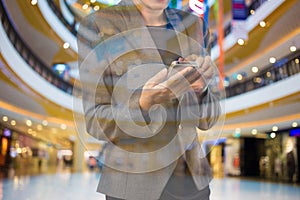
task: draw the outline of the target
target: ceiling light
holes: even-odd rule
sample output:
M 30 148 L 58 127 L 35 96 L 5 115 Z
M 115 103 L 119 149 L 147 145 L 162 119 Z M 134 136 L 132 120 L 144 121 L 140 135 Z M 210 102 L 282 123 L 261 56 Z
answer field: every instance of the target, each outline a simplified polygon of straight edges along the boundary
M 292 128 L 293 126 L 294 128 L 298 126 L 298 123 L 297 122 L 293 122 L 292 124 Z
M 95 3 L 97 1 L 95 0 L 90 0 L 91 3 Z
M 43 129 L 42 125 L 38 124 L 37 126 L 37 130 L 40 131 Z
M 237 41 L 238 44 L 242 46 L 243 44 L 244 46 L 245 42 L 243 39 L 239 38 Z
M 12 126 L 15 126 L 16 125 L 16 121 L 14 120 L 12 120 L 11 123 Z
M 256 77 L 254 80 L 255 83 L 261 83 L 262 81 L 263 80 L 259 77 Z
M 82 9 L 86 10 L 87 8 L 88 10 L 89 5 L 88 4 L 84 4 L 82 7 Z
M 48 121 L 47 120 L 43 120 L 42 123 L 45 127 L 46 126 L 48 125 Z
M 95 5 L 93 9 L 96 11 L 97 11 L 101 8 L 97 5 L 96 6 Z
M 273 126 L 272 129 L 272 131 L 278 131 L 278 127 L 277 126 Z
M 292 45 L 294 46 L 290 46 L 290 50 L 291 52 L 295 52 L 297 50 L 296 46 Z
M 296 65 L 297 64 L 299 64 L 299 59 L 297 57 L 295 60 Z
M 8 117 L 7 116 L 3 116 L 2 119 L 5 123 L 6 122 L 8 121 Z
M 257 66 L 253 66 L 251 69 L 253 73 L 257 73 L 258 71 L 258 67 Z
M 252 129 L 251 133 L 253 134 L 251 135 L 256 135 L 257 133 L 257 129 Z
M 17 153 L 22 153 L 22 149 L 21 148 L 17 148 Z
M 66 41 L 63 45 L 64 50 L 65 49 L 68 49 L 70 46 L 71 45 L 67 42 Z
M 266 75 L 268 78 L 271 77 L 271 72 L 267 72 Z
M 276 137 L 276 133 L 272 132 L 270 135 L 271 138 L 275 138 Z
M 243 78 L 244 77 L 240 74 L 237 75 L 237 80 L 242 80 Z
M 30 134 L 32 134 L 33 130 L 30 128 L 26 131 Z
M 269 60 L 270 63 L 274 64 L 276 62 L 276 58 L 274 57 L 270 57 Z
M 253 15 L 255 14 L 255 10 L 251 9 L 253 10 L 250 10 L 250 14 Z
M 61 124 L 60 127 L 62 130 L 66 130 L 67 126 L 65 124 Z
M 265 27 L 266 26 L 266 22 L 264 21 L 260 21 L 259 25 L 262 27 Z
M 31 0 L 31 5 L 35 5 L 39 2 L 37 0 Z
M 26 120 L 26 125 L 30 127 L 31 125 L 32 127 L 32 121 L 30 120 Z

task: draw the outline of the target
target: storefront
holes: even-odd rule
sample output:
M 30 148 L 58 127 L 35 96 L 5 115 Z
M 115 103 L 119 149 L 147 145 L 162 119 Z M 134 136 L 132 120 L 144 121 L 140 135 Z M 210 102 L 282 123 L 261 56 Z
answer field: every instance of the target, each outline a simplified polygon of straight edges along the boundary
M 17 131 L 4 127 L 0 127 L 0 168 L 3 173 L 1 176 L 6 176 L 10 173 L 25 174 L 39 173 L 47 170 L 48 171 L 50 166 L 56 167 L 57 159 L 57 149 L 50 144 L 38 139 L 33 136 L 26 134 L 21 133 Z
M 266 141 L 266 157 L 268 158 L 266 166 L 266 172 L 265 177 L 270 179 L 287 182 L 294 182 L 299 181 L 299 150 L 300 142 L 299 138 L 300 134 L 300 128 L 298 131 L 299 135 L 293 133 L 298 129 L 294 129 L 288 130 L 283 131 L 273 134 L 273 137 Z
M 12 131 L 10 129 L 1 127 L 0 130 L 0 169 L 7 169 L 9 166 L 11 162 L 10 155 L 10 148 L 12 135 Z
M 267 179 L 280 182 L 299 182 L 299 171 L 300 173 L 299 165 L 300 137 L 300 129 L 294 129 L 290 130 L 286 130 L 278 132 L 266 133 L 266 138 L 240 138 L 239 156 L 240 172 L 241 176 L 256 177 Z M 226 153 L 226 159 L 228 164 L 226 164 L 227 168 L 231 170 L 227 170 L 228 172 L 232 172 L 233 167 L 232 160 L 232 153 Z M 227 144 L 227 152 L 234 152 L 238 155 L 235 151 L 229 149 Z

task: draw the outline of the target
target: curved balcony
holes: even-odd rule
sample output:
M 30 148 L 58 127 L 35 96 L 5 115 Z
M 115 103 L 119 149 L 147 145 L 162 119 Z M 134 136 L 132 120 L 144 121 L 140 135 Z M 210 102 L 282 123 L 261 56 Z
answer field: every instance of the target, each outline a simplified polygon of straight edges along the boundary
M 73 89 L 73 85 L 70 83 L 64 80 L 50 69 L 51 68 L 47 66 L 39 59 L 40 58 L 31 51 L 15 29 L 10 20 L 8 15 L 2 2 L 0 4 L 0 16 L 2 24 L 7 36 L 9 39 L 11 43 L 18 52 L 19 54 L 28 65 L 42 77 L 55 86 L 61 90 L 69 94 L 72 94 Z
M 281 59 L 282 61 L 273 65 L 267 66 L 264 71 L 254 77 L 250 78 L 246 80 L 230 86 L 226 88 L 226 92 L 228 97 L 233 97 L 262 87 L 267 86 L 284 79 L 288 77 L 296 74 L 300 72 L 299 65 L 299 51 L 298 51 L 285 58 Z M 1 13 L 1 20 L 7 36 L 19 54 L 28 65 L 42 77 L 47 81 L 56 87 L 68 94 L 72 94 L 73 85 L 65 81 L 51 70 L 39 60 L 39 58 L 32 53 L 22 40 L 11 24 L 9 18 L 6 14 L 5 10 L 2 4 L 0 5 Z M 80 92 L 79 87 L 74 89 Z
M 82 113 L 82 109 L 79 105 L 80 99 L 73 95 L 73 90 L 76 94 L 80 94 L 80 89 L 76 87 L 74 88 L 72 84 L 64 80 L 59 76 L 55 73 L 47 66 L 40 61 L 39 57 L 32 53 L 21 38 L 17 31 L 14 28 L 10 21 L 2 2 L 0 4 L 0 16 L 1 20 L 0 31 L 0 45 L 2 50 L 1 54 L 5 60 L 12 71 L 33 90 L 37 92 L 47 99 L 58 105 L 78 113 Z

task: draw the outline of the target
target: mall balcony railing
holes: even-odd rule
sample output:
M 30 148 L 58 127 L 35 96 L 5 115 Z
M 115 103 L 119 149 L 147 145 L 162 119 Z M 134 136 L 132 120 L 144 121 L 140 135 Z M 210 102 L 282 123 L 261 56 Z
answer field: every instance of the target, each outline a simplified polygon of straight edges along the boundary
M 2 1 L 1 0 L 0 7 L 0 14 L 1 22 L 4 28 L 9 39 L 21 56 L 32 69 L 42 76 L 42 77 L 55 86 L 60 89 L 67 93 L 72 94 L 73 90 L 73 84 L 70 83 L 64 80 L 58 75 L 48 66 L 41 61 L 38 56 L 34 54 L 22 39 L 19 34 L 15 29 L 4 6 Z M 74 88 L 78 91 L 79 89 Z
M 70 32 L 75 36 L 77 35 L 76 24 L 77 23 L 75 19 L 72 23 L 70 23 L 68 22 L 63 15 L 61 11 L 57 5 L 53 0 L 47 0 L 48 3 L 53 12 L 61 21 Z M 70 12 L 72 12 L 69 8 L 69 7 L 65 1 L 63 2 L 66 4 L 67 10 L 68 8 Z
M 243 81 L 239 81 L 227 87 L 226 90 L 227 97 L 230 97 L 242 94 L 246 92 L 260 88 L 269 85 L 273 83 L 284 79 L 300 72 L 300 67 L 299 63 L 300 57 L 300 52 L 299 50 L 281 59 L 274 64 L 267 66 L 259 73 L 252 77 L 247 78 Z M 64 80 L 56 74 L 47 66 L 41 62 L 38 56 L 34 55 L 31 51 L 22 40 L 9 19 L 5 9 L 2 3 L 0 5 L 0 13 L 1 21 L 9 39 L 19 53 L 23 58 L 31 67 L 34 70 L 38 73 L 49 82 L 58 88 L 72 95 L 73 88 L 72 84 Z M 75 87 L 76 94 L 80 94 L 80 89 Z
M 300 66 L 299 62 L 300 58 L 300 50 L 298 50 L 279 60 L 277 62 L 266 67 L 258 73 L 255 76 L 246 78 L 242 81 L 238 81 L 235 83 L 226 88 L 226 94 L 227 98 L 248 92 L 271 84 L 287 78 L 296 74 L 300 73 Z

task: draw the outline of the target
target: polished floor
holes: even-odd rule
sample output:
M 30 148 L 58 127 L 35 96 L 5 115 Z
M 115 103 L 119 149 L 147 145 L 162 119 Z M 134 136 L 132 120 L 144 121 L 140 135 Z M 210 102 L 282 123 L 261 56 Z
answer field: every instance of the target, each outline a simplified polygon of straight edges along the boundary
M 0 179 L 0 200 L 105 200 L 105 195 L 101 194 L 95 192 L 98 181 L 100 177 L 100 173 L 90 172 L 80 173 L 61 172 L 52 174 L 28 176 L 24 175 L 5 179 L 5 178 Z M 234 178 L 219 178 L 212 180 L 211 187 L 212 192 L 211 196 L 211 200 L 296 200 L 300 199 L 300 185 L 282 184 L 249 180 Z

